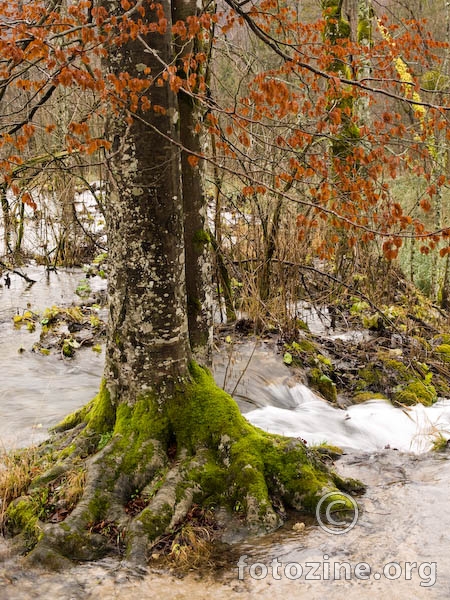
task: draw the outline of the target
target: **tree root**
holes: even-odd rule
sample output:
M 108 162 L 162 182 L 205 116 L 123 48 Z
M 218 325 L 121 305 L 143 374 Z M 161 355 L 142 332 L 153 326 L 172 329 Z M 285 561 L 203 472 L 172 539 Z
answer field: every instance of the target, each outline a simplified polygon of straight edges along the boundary
M 65 567 L 67 560 L 92 560 L 119 549 L 111 536 L 111 530 L 125 540 L 125 558 L 135 564 L 146 564 L 148 551 L 156 539 L 173 531 L 186 519 L 194 504 L 213 509 L 227 508 L 243 528 L 258 532 L 272 531 L 283 522 L 287 508 L 312 512 L 323 494 L 333 491 L 335 500 L 340 490 L 362 491 L 362 485 L 357 482 L 343 479 L 331 470 L 318 452 L 307 448 L 302 441 L 268 434 L 252 426 L 242 417 L 234 401 L 216 386 L 208 373 L 194 364 L 192 368 L 192 379 L 163 409 L 154 399 L 147 397 L 136 402 L 134 406 L 120 405 L 111 418 L 109 401 L 105 394 L 67 420 L 54 439 L 44 444 L 41 453 L 52 465 L 35 478 L 24 495 L 11 502 L 6 511 L 5 529 L 11 536 L 21 532 L 22 550 L 28 552 L 28 559 L 36 564 L 48 564 L 53 568 Z M 60 522 L 49 522 L 49 503 L 59 489 L 67 485 L 68 473 L 81 466 L 85 473 L 84 486 L 77 502 Z M 109 432 L 97 426 L 106 423 L 100 415 L 106 410 Z

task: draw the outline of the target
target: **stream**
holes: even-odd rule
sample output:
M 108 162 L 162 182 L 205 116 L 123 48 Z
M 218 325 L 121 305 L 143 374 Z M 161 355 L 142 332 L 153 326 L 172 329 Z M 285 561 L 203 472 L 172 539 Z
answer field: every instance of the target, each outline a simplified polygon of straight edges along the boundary
M 234 546 L 219 573 L 193 573 L 181 578 L 156 570 L 137 572 L 113 559 L 78 565 L 61 574 L 31 569 L 12 556 L 6 541 L 0 541 L 0 600 L 28 600 L 46 597 L 64 600 L 91 600 L 164 598 L 173 599 L 285 599 L 288 595 L 295 598 L 379 599 L 450 598 L 450 555 L 449 550 L 450 512 L 448 508 L 450 473 L 449 451 L 438 453 L 429 452 L 438 431 L 450 438 L 450 400 L 441 400 L 429 409 L 420 406 L 405 410 L 395 408 L 384 400 L 375 400 L 343 409 L 333 407 L 302 384 L 275 354 L 272 342 L 225 344 L 214 361 L 214 374 L 217 382 L 233 395 L 249 421 L 265 430 L 304 438 L 309 445 L 325 441 L 342 447 L 346 453 L 335 465 L 341 474 L 361 479 L 368 485 L 367 493 L 358 499 L 359 515 L 353 528 L 343 535 L 324 531 L 314 518 L 309 518 L 300 526 L 291 520 L 279 531 L 263 538 L 247 539 Z M 20 276 L 11 273 L 11 288 L 0 287 L 0 445 L 7 448 L 38 443 L 47 436 L 47 428 L 91 398 L 97 391 L 104 359 L 89 348 L 79 350 L 73 359 L 65 359 L 59 355 L 43 356 L 30 350 L 40 333 L 13 328 L 12 317 L 26 310 L 40 311 L 51 305 L 68 305 L 77 300 L 75 290 L 84 273 L 79 269 L 47 273 L 43 268 L 35 266 L 25 270 L 37 282 L 30 287 Z M 92 294 L 103 289 L 106 282 L 96 277 L 90 280 Z

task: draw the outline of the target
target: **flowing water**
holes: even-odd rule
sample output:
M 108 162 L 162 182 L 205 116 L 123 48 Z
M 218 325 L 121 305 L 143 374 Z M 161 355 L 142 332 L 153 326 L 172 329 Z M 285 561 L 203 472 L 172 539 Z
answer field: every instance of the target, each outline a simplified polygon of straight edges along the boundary
M 14 328 L 12 318 L 16 314 L 22 314 L 28 309 L 38 313 L 53 305 L 68 306 L 80 299 L 74 292 L 85 273 L 80 269 L 66 270 L 47 273 L 43 267 L 30 267 L 23 271 L 36 282 L 31 285 L 18 275 L 11 272 L 11 288 L 0 287 L 0 443 L 8 447 L 40 442 L 47 434 L 47 428 L 57 422 L 61 417 L 82 405 L 95 394 L 103 366 L 103 358 L 89 349 L 78 353 L 74 359 L 67 360 L 58 355 L 45 356 L 31 351 L 33 345 L 39 338 L 39 328 L 32 334 L 23 326 L 19 329 Z M 104 288 L 106 283 L 96 276 L 89 281 L 93 294 Z
M 324 441 L 342 446 L 347 451 L 336 467 L 342 474 L 362 479 L 368 486 L 367 493 L 359 499 L 359 516 L 354 527 L 345 534 L 329 533 L 321 529 L 315 519 L 307 518 L 303 527 L 290 522 L 278 532 L 264 538 L 248 539 L 233 548 L 224 567 L 216 574 L 191 574 L 181 579 L 159 571 L 139 573 L 114 560 L 78 565 L 61 574 L 28 568 L 11 555 L 7 543 L 0 545 L 0 600 L 28 600 L 42 598 L 69 600 L 91 600 L 164 598 L 173 599 L 284 599 L 288 596 L 295 598 L 379 599 L 446 598 L 450 597 L 449 509 L 450 453 L 427 453 L 438 430 L 448 437 L 450 429 L 450 403 L 444 399 L 430 408 L 416 407 L 404 412 L 379 399 L 343 410 L 332 407 L 299 382 L 274 354 L 271 344 L 227 344 L 215 360 L 214 371 L 217 382 L 234 395 L 246 417 L 253 423 L 267 430 L 303 438 L 310 444 Z M 12 275 L 11 289 L 0 288 L 0 443 L 7 447 L 38 442 L 46 435 L 47 428 L 92 397 L 97 388 L 102 369 L 102 357 L 87 349 L 78 352 L 75 358 L 68 360 L 56 355 L 42 356 L 30 350 L 39 333 L 13 329 L 11 317 L 27 308 L 38 311 L 52 305 L 70 304 L 76 299 L 75 290 L 83 273 L 79 270 L 47 274 L 40 268 L 34 267 L 26 273 L 38 281 L 31 288 L 18 276 Z M 93 279 L 90 287 L 101 288 L 105 283 Z M 244 557 L 237 568 L 238 556 Z

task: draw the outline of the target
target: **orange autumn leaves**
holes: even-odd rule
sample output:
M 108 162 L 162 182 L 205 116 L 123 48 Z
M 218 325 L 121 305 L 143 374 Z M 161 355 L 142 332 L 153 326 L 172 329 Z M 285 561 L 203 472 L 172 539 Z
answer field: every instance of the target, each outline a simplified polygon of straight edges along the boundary
M 12 123 L 5 118 L 0 129 L 1 168 L 6 183 L 35 135 L 46 136 L 45 146 L 53 150 L 57 143 L 72 152 L 93 154 L 111 145 L 94 132 L 93 122 L 105 119 L 108 113 L 127 110 L 129 123 L 134 118 L 145 119 L 148 112 L 164 115 L 168 108 L 152 102 L 152 87 L 168 85 L 175 95 L 183 91 L 197 101 L 200 111 L 196 132 L 215 137 L 218 165 L 241 180 L 243 197 L 281 194 L 299 205 L 298 228 L 300 239 L 309 228 L 320 228 L 324 238 L 317 248 L 320 256 L 331 255 L 344 230 L 349 246 L 378 239 L 386 258 L 396 258 L 404 237 L 416 235 L 423 239 L 422 252 L 430 252 L 437 242 L 431 230 L 393 199 L 389 182 L 409 172 L 426 180 L 426 188 L 417 203 L 424 216 L 433 212 L 435 200 L 447 183 L 446 175 L 434 174 L 426 136 L 447 126 L 441 110 L 431 110 L 426 132 L 405 120 L 405 110 L 386 106 L 390 94 L 399 95 L 403 91 L 393 66 L 392 47 L 380 38 L 367 48 L 345 39 L 334 41 L 332 47 L 324 36 L 324 20 L 303 24 L 295 7 L 268 0 L 248 9 L 255 26 L 278 44 L 265 52 L 270 69 L 247 52 L 249 33 L 234 33 L 243 26 L 244 18 L 231 9 L 213 14 L 207 11 L 172 23 L 161 2 L 121 0 L 123 16 L 110 16 L 104 8 L 83 0 L 61 12 L 44 10 L 42 3 L 31 0 L 20 7 L 0 0 L 0 34 L 0 78 L 11 93 L 32 98 Z M 145 62 L 147 49 L 143 46 L 142 63 L 128 72 L 105 74 L 100 67 L 101 58 L 123 44 L 166 32 L 169 26 L 180 47 L 196 39 L 197 50 L 175 57 L 173 62 L 152 71 Z M 242 41 L 242 63 L 248 71 L 228 101 L 212 97 L 209 87 L 210 44 L 225 44 L 230 36 L 234 45 Z M 52 121 L 36 124 L 35 116 L 58 88 L 92 98 L 93 111 L 74 115 L 63 133 Z M 428 39 L 426 51 L 414 26 L 411 32 L 396 31 L 396 50 L 414 64 L 432 60 L 437 64 L 437 46 Z M 350 80 L 370 62 L 370 81 L 353 86 Z M 336 76 L 336 60 L 345 64 L 346 82 Z M 367 121 L 353 106 L 367 104 Z M 188 161 L 195 168 L 202 156 L 190 154 Z M 381 92 L 373 93 L 369 87 L 374 80 Z M 32 207 L 32 197 L 24 196 L 23 201 Z M 443 230 L 437 238 L 447 236 Z
M 179 66 L 168 65 L 153 73 L 145 63 L 146 50 L 143 44 L 143 63 L 130 72 L 106 74 L 101 67 L 101 60 L 118 46 L 148 35 L 165 33 L 171 21 L 162 3 L 145 0 L 121 0 L 123 16 L 110 16 L 104 6 L 95 6 L 91 0 L 83 0 L 67 7 L 56 4 L 52 12 L 39 0 L 31 0 L 26 3 L 0 2 L 0 77 L 2 97 L 19 105 L 10 114 L 6 110 L 0 120 L 0 161 L 2 180 L 11 184 L 15 165 L 24 159 L 34 137 L 39 135 L 39 144 L 52 152 L 63 150 L 80 153 L 93 154 L 102 149 L 109 149 L 110 143 L 94 133 L 109 112 L 128 111 L 128 120 L 137 115 L 145 119 L 145 113 L 166 114 L 167 107 L 151 103 L 151 86 L 170 85 L 173 92 L 178 93 L 182 87 L 194 94 L 206 94 L 206 84 L 202 71 L 208 55 L 202 50 L 185 58 L 181 73 Z M 59 87 L 67 96 L 73 93 L 74 105 L 91 104 L 92 110 L 73 110 L 72 118 L 62 131 L 60 123 L 51 122 L 51 112 L 44 108 Z M 205 40 L 216 17 L 207 12 L 173 24 L 173 34 L 183 41 L 194 38 Z M 43 122 L 39 115 L 45 112 L 46 116 Z
M 309 25 L 299 22 L 294 9 L 269 1 L 258 7 L 253 6 L 248 12 L 261 32 L 268 33 L 267 42 L 277 55 L 278 65 L 268 70 L 263 67 L 246 80 L 247 91 L 231 103 L 227 113 L 221 115 L 220 129 L 223 157 L 241 162 L 242 195 L 249 196 L 256 193 L 255 179 L 268 183 L 262 188 L 276 198 L 279 194 L 300 207 L 297 222 L 299 239 L 305 239 L 309 230 L 316 229 L 316 249 L 320 257 L 330 257 L 337 246 L 345 241 L 350 246 L 374 241 L 388 259 L 396 258 L 405 239 L 418 237 L 421 252 L 427 253 L 435 249 L 439 241 L 448 237 L 446 228 L 435 231 L 435 208 L 448 181 L 432 152 L 431 137 L 440 132 L 445 134 L 442 140 L 450 140 L 450 128 L 447 120 L 448 96 L 438 97 L 443 106 L 429 107 L 426 128 L 404 115 L 415 109 L 408 102 L 396 71 L 392 48 L 380 36 L 364 46 L 345 38 L 329 41 L 324 34 L 324 20 Z M 396 52 L 414 65 L 419 73 L 431 65 L 438 70 L 441 58 L 439 52 L 445 45 L 427 36 L 424 49 L 423 24 L 410 23 L 389 27 L 396 39 Z M 406 197 L 402 208 L 393 191 L 393 182 L 410 176 L 412 187 L 421 180 L 416 201 Z M 443 255 L 450 252 L 447 247 L 439 251 Z

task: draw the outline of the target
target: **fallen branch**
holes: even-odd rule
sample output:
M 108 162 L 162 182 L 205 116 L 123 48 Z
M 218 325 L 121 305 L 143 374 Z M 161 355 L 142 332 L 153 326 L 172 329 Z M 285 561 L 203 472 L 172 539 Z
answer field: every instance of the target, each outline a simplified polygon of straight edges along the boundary
M 36 280 L 32 279 L 25 274 L 22 273 L 15 269 L 10 268 L 7 264 L 2 261 L 0 261 L 0 266 L 1 266 L 11 272 L 18 275 L 24 279 L 27 283 L 32 284 L 36 283 Z

